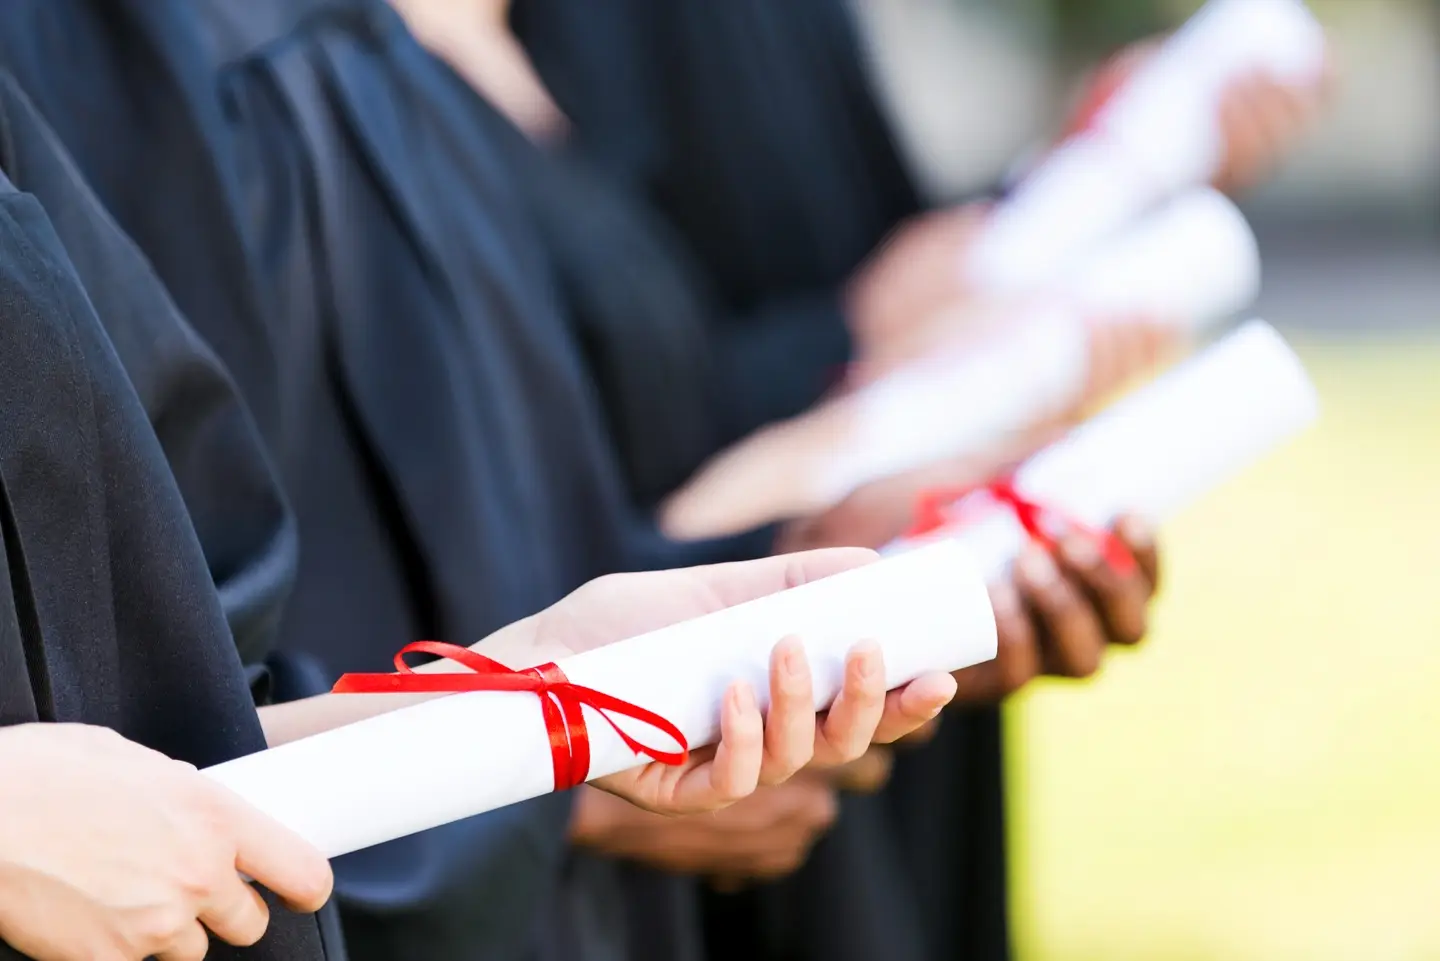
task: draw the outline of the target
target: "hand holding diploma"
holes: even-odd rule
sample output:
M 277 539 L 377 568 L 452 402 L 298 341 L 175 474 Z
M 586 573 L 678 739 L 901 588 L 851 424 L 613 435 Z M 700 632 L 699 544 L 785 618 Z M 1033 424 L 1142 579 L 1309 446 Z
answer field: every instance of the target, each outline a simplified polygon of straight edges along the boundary
M 1259 285 L 1258 249 L 1247 223 L 1232 203 L 1214 191 L 1202 190 L 1175 199 L 1097 250 L 1081 267 L 1057 276 L 1047 295 L 1015 302 L 987 328 L 931 350 L 928 355 L 850 393 L 828 400 L 797 418 L 769 426 L 710 459 L 661 509 L 661 525 L 673 538 L 692 539 L 738 532 L 765 522 L 821 513 L 868 483 L 951 458 L 982 452 L 1058 422 L 1163 356 L 1178 343 L 1248 305 Z
M 389 693 L 332 695 L 306 710 L 334 720 L 353 704 L 352 722 L 204 771 L 333 857 L 589 780 L 643 807 L 671 814 L 713 809 L 787 776 L 810 759 L 837 764 L 859 757 L 872 741 L 899 738 L 938 713 L 955 693 L 950 672 L 994 656 L 994 619 L 981 581 L 967 553 L 949 544 L 935 548 L 881 563 L 870 550 L 824 551 L 693 570 L 602 578 L 550 609 L 469 648 L 442 651 L 468 669 L 458 671 L 443 663 L 396 674 L 347 676 L 336 687 L 348 691 L 454 691 L 452 696 Z M 559 660 L 529 670 L 522 667 L 552 656 Z M 469 733 L 460 749 L 455 731 Z M 646 765 L 642 753 L 664 763 Z
M 1232 194 L 1255 186 L 1287 156 L 1319 116 L 1335 80 L 1329 61 L 1318 78 L 1283 77 L 1262 69 L 1241 73 L 1226 81 L 1221 90 L 1217 116 L 1223 152 L 1210 181 L 1216 187 Z M 1163 37 L 1132 45 L 1102 65 L 1091 82 L 1066 134 L 1072 136 L 1083 132 L 1113 96 L 1162 49 Z
M 770 710 L 763 724 L 753 691 L 742 681 L 728 687 L 719 746 L 694 751 L 684 767 L 653 763 L 591 782 L 649 811 L 676 814 L 707 811 L 735 802 L 761 786 L 780 783 L 811 762 L 839 765 L 859 758 L 871 743 L 896 741 L 939 713 L 955 692 L 954 682 L 942 672 L 928 673 L 887 696 L 883 658 L 877 645 L 864 642 L 847 655 L 842 690 L 826 715 L 817 721 L 810 665 L 798 638 L 787 638 L 775 647 L 770 660 Z M 478 651 L 516 666 L 558 660 L 866 565 L 875 557 L 866 550 L 826 550 L 780 556 L 747 563 L 605 577 L 586 585 L 554 607 L 508 627 L 475 647 Z
M 1110 645 L 1134 646 L 1147 633 L 1147 611 L 1158 587 L 1160 562 L 1154 534 L 1149 525 L 1136 517 L 1121 517 L 1110 532 L 1137 563 L 1125 571 L 1106 564 L 1092 537 L 1075 531 L 1054 557 L 1033 545 L 1012 573 L 991 583 L 990 598 L 997 622 L 997 658 L 954 673 L 958 686 L 955 705 L 995 703 L 1042 675 L 1084 679 L 1097 671 Z M 900 536 L 914 521 L 915 505 L 927 491 L 975 486 L 1007 473 L 1065 432 L 1048 428 L 987 456 L 960 458 L 870 484 L 818 518 L 790 526 L 792 544 L 815 547 L 848 545 L 881 546 Z
M 245 947 L 258 941 L 268 927 L 269 909 L 239 872 L 262 883 L 297 911 L 314 912 L 329 898 L 331 883 L 330 867 L 318 851 L 192 768 L 135 744 L 106 729 L 77 725 L 27 724 L 0 731 L 0 940 L 37 961 L 198 961 L 208 952 L 209 932 L 226 943 Z

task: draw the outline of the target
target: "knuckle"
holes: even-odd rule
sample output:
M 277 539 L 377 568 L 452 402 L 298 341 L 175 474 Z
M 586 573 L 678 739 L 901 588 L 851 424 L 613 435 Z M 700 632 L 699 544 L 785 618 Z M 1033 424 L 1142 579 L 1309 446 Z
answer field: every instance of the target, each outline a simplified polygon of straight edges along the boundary
M 831 791 L 826 791 L 819 796 L 810 813 L 811 826 L 818 832 L 826 830 L 834 824 L 839 815 L 839 804 L 835 793 Z
M 1000 685 L 1002 696 L 1008 696 L 1021 690 L 1032 680 L 1037 676 L 1038 670 L 1033 658 L 1013 658 L 1001 665 L 1000 673 Z
M 1070 676 L 1079 679 L 1089 678 L 1097 674 L 1103 662 L 1103 653 L 1100 646 L 1095 644 L 1086 644 L 1077 646 L 1070 659 Z
M 193 916 L 179 907 L 166 905 L 145 911 L 133 922 L 130 940 L 133 947 L 142 952 L 142 956 L 158 953 L 170 946 L 194 920 Z

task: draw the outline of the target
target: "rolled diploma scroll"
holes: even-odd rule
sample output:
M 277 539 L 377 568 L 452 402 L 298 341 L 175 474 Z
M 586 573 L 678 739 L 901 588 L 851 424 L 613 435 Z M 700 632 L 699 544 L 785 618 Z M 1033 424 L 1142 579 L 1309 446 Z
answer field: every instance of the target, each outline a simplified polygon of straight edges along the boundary
M 1091 420 L 1026 462 L 1015 475 L 1015 485 L 1021 495 L 1094 527 L 1107 527 L 1124 511 L 1160 520 L 1239 472 L 1312 423 L 1318 414 L 1318 397 L 1298 358 L 1274 329 L 1261 321 L 1250 321 L 1219 342 Z M 886 548 L 892 555 L 952 538 L 973 551 L 988 581 L 1004 575 L 1026 538 L 1012 511 L 997 508 L 964 522 L 965 501 L 956 507 L 958 524 Z
M 980 452 L 1066 409 L 1081 394 L 1088 377 L 1088 319 L 1146 316 L 1197 332 L 1246 308 L 1258 293 L 1260 269 L 1256 239 L 1239 210 L 1221 194 L 1207 188 L 1186 193 L 1145 218 L 1058 282 L 1046 299 L 1023 307 L 984 337 L 941 350 L 802 417 L 767 430 L 719 455 L 666 504 L 663 515 L 668 534 L 682 539 L 724 535 L 780 518 L 824 510 L 864 484 L 947 458 Z
M 1325 33 L 1301 0 L 1211 0 L 1120 88 L 1085 131 L 1061 144 L 996 210 L 990 223 L 968 252 L 965 268 L 970 281 L 989 294 L 1014 294 L 1041 287 L 1100 242 L 1179 189 L 1211 182 L 1224 152 L 1218 114 L 1223 93 L 1230 81 L 1258 71 L 1301 86 L 1318 82 L 1325 62 Z
M 944 353 L 893 374 L 856 395 L 858 418 L 852 441 L 842 448 L 822 479 L 821 501 L 833 504 L 863 484 L 944 458 L 977 452 L 1064 410 L 1082 394 L 1089 374 L 1087 320 L 1142 317 L 1178 324 L 1193 335 L 1251 305 L 1259 290 L 1260 264 L 1256 239 L 1240 211 L 1216 190 L 1198 189 L 1180 197 L 1139 223 L 1059 282 L 1043 304 L 1022 313 L 986 342 Z
M 801 638 L 811 661 L 818 710 L 827 707 L 841 689 L 846 653 L 861 640 L 875 640 L 884 653 L 887 688 L 894 689 L 927 672 L 956 670 L 995 657 L 996 631 L 986 589 L 973 560 L 960 545 L 949 543 L 915 551 L 565 659 L 559 665 L 570 680 L 655 711 L 678 726 L 694 748 L 717 741 L 723 692 L 736 680 L 748 680 L 764 708 L 767 704 L 769 660 L 775 643 L 792 634 Z M 551 792 L 554 787 L 550 743 L 535 693 L 477 692 L 440 697 L 207 769 L 208 774 L 333 857 Z M 642 763 L 594 711 L 585 708 L 592 749 L 590 777 L 609 775 Z M 642 741 L 668 747 L 663 736 L 623 719 L 619 722 Z

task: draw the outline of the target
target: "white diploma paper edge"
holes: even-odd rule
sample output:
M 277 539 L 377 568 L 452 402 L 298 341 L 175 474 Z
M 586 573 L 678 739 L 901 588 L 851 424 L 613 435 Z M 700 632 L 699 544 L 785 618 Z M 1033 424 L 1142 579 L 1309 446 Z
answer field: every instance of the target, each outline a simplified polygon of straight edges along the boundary
M 992 295 L 1011 295 L 1040 289 L 1094 246 L 1176 191 L 1212 180 L 1223 150 L 1218 107 L 1227 82 L 1255 70 L 1300 84 L 1318 82 L 1325 61 L 1325 32 L 1301 0 L 1212 0 L 1145 63 L 1101 111 L 1091 128 L 1065 142 L 1045 159 L 996 210 L 986 229 L 967 253 L 964 271 L 971 282 Z

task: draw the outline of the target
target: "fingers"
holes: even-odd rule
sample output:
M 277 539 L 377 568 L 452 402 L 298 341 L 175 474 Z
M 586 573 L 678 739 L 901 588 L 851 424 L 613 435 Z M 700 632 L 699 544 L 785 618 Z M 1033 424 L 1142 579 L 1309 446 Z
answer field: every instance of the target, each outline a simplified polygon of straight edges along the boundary
M 223 804 L 228 806 L 236 847 L 236 869 L 273 892 L 291 909 L 300 913 L 314 913 L 330 898 L 334 879 L 329 863 L 313 846 L 296 834 L 217 786 Z
M 847 658 L 842 690 L 831 706 L 817 738 L 815 757 L 821 764 L 831 765 L 849 762 L 861 756 L 871 743 L 884 712 L 886 698 L 883 656 L 878 646 L 871 640 L 855 646 Z
M 233 946 L 246 947 L 256 944 L 263 936 L 268 926 L 270 915 L 268 907 L 257 891 L 237 874 L 233 879 L 222 884 L 199 914 L 198 920 L 218 938 Z
M 181 929 L 164 950 L 155 952 L 153 958 L 157 961 L 202 961 L 208 952 L 209 944 L 209 937 L 199 923 L 192 923 Z
M 1031 617 L 1014 585 L 1007 581 L 991 587 L 990 594 L 997 627 L 997 654 L 993 660 L 957 672 L 953 675 L 958 684 L 956 703 L 975 705 L 995 703 L 1020 689 L 1041 673 L 1041 659 L 1039 642 Z
M 727 691 L 721 716 L 721 738 L 710 759 L 699 764 L 683 774 L 674 791 L 673 801 L 665 807 L 666 813 L 699 813 L 725 807 L 753 793 L 757 788 L 764 755 L 764 726 L 754 693 L 749 684 L 737 681 Z M 691 758 L 704 758 L 703 752 Z
M 997 626 L 997 656 L 993 662 L 998 692 L 992 698 L 1004 697 L 1019 690 L 1040 674 L 1042 662 L 1039 640 L 1034 624 L 1018 590 L 1013 583 L 1002 583 L 991 588 L 990 595 Z
M 1092 605 L 1082 592 L 1064 578 L 1056 562 L 1040 547 L 1032 544 L 1025 549 L 1016 567 L 1018 585 L 1023 600 L 1034 616 L 1040 628 L 1042 663 L 1046 672 L 1069 677 L 1089 677 L 1099 669 L 1105 645 L 1104 631 Z
M 826 777 L 836 788 L 854 794 L 872 794 L 881 789 L 888 780 L 895 760 L 891 748 L 873 747 L 857 760 L 827 773 Z
M 798 639 L 792 637 L 781 640 L 772 653 L 770 672 L 771 704 L 764 731 L 764 753 L 759 780 L 761 784 L 776 784 L 786 780 L 810 761 L 814 751 L 816 736 L 816 726 L 812 677 L 806 653 Z
M 1267 74 L 1259 73 L 1230 84 L 1223 98 L 1220 109 L 1220 126 L 1225 142 L 1225 156 L 1216 185 L 1229 190 L 1248 187 L 1275 165 L 1311 122 L 1325 98 L 1327 81 L 1323 80 L 1314 86 L 1300 86 L 1280 81 Z
M 1079 585 L 1098 611 L 1107 630 L 1105 640 L 1111 643 L 1134 645 L 1144 638 L 1147 627 L 1147 610 L 1150 597 L 1150 584 L 1138 566 L 1123 574 L 1115 569 L 1102 554 L 1100 546 L 1092 536 L 1077 534 L 1069 537 L 1063 542 L 1060 554 L 1062 572 L 1066 580 Z
M 924 675 L 901 688 L 888 693 L 885 697 L 883 713 L 872 739 L 873 743 L 888 744 L 910 735 L 935 718 L 955 696 L 958 688 L 955 678 L 945 672 Z
M 1130 515 L 1121 519 L 1116 526 L 1114 532 L 1127 547 L 1148 583 L 1152 597 L 1159 591 L 1161 580 L 1161 568 L 1156 540 L 1152 526 L 1140 517 Z

